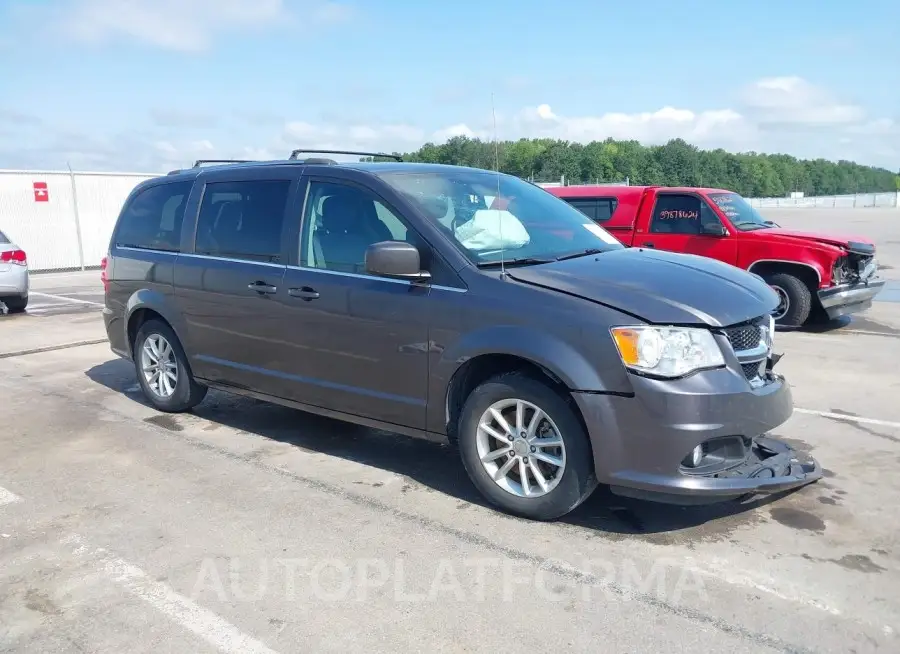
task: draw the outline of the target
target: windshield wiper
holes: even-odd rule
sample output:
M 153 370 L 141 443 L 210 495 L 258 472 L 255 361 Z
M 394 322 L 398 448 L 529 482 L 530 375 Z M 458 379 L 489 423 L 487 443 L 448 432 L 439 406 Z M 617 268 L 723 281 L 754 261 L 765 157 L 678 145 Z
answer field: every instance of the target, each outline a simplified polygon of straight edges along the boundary
M 550 263 L 556 260 L 551 258 L 524 257 L 505 260 L 501 262 L 500 260 L 478 263 L 476 267 L 483 268 L 488 268 L 513 265 L 533 265 Z
M 598 248 L 589 248 L 581 251 L 560 256 L 555 260 L 560 261 L 598 254 L 605 252 L 606 251 Z

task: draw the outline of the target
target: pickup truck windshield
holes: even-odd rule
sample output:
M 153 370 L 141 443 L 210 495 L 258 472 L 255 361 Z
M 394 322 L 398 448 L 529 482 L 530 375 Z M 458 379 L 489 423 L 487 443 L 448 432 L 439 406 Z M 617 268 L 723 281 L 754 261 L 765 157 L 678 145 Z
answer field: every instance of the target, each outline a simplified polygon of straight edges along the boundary
M 776 225 L 765 219 L 741 196 L 735 193 L 709 193 L 708 196 L 727 217 L 735 228 L 744 231 L 770 228 Z
M 503 259 L 512 265 L 533 265 L 570 257 L 599 253 L 624 247 L 620 242 L 578 210 L 542 189 L 518 178 L 489 172 L 467 171 L 429 172 L 381 173 L 381 178 L 416 204 L 426 216 L 447 233 L 473 263 L 487 267 Z

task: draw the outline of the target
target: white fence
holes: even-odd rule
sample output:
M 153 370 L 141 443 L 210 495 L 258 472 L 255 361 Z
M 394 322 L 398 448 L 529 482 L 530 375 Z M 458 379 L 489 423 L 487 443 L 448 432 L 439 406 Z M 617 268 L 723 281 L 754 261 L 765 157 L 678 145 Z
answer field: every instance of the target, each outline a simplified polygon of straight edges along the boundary
M 0 171 L 0 230 L 27 253 L 30 270 L 37 271 L 90 269 L 98 266 L 107 249 L 111 232 L 125 198 L 138 183 L 155 175 L 124 173 L 76 173 L 49 171 Z
M 150 174 L 41 171 L 0 171 L 0 229 L 27 253 L 31 271 L 48 271 L 89 269 L 98 267 L 106 251 L 111 233 L 124 199 L 137 183 L 157 175 Z M 754 198 L 749 200 L 755 207 L 828 207 L 847 208 L 878 207 L 900 207 L 900 193 L 880 193 L 801 198 Z
M 760 208 L 777 208 L 800 207 L 807 208 L 816 207 L 839 208 L 883 208 L 900 207 L 900 192 L 886 192 L 884 193 L 850 194 L 842 195 L 793 198 L 780 197 L 768 198 L 747 198 L 752 206 Z

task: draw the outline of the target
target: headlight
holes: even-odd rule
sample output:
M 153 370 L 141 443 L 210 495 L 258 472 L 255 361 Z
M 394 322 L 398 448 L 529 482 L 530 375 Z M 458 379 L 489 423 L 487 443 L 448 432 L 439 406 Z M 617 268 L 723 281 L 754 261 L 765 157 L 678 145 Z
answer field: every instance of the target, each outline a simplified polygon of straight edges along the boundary
M 693 328 L 640 326 L 611 327 L 611 332 L 619 353 L 625 366 L 632 370 L 662 377 L 678 377 L 700 369 L 720 367 L 725 365 L 723 353 L 710 330 Z

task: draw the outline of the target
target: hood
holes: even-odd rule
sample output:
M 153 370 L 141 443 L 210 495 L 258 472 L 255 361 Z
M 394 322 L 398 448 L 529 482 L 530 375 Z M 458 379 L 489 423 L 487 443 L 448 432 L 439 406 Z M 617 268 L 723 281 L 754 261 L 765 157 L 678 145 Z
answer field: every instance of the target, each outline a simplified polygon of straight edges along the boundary
M 745 236 L 751 234 L 762 237 L 782 237 L 793 240 L 796 239 L 806 241 L 811 241 L 826 245 L 846 248 L 851 243 L 863 244 L 870 246 L 874 245 L 872 241 L 864 237 L 853 235 L 841 235 L 799 231 L 786 229 L 779 227 L 753 231 L 744 233 Z
M 539 265 L 507 268 L 508 275 L 518 281 L 568 293 L 626 312 L 650 323 L 701 324 L 718 327 L 731 325 L 772 312 L 778 306 L 778 298 L 772 289 L 760 278 L 739 268 L 706 257 L 632 248 L 622 248 L 597 255 Z

